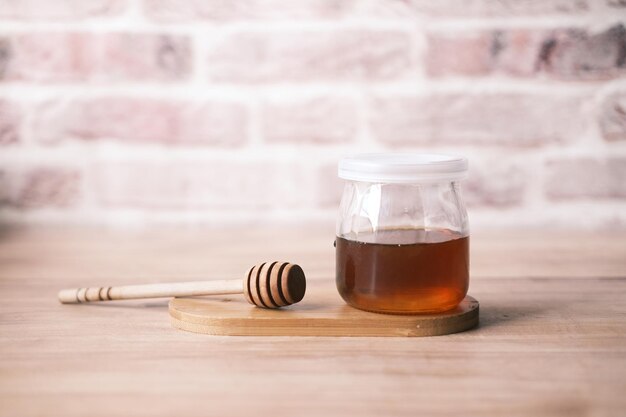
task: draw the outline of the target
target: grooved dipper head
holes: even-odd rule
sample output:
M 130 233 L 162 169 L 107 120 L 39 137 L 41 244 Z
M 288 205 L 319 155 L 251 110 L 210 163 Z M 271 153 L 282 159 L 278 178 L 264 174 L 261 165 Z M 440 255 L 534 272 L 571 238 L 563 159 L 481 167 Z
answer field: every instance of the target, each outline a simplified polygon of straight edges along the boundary
M 252 304 L 258 307 L 267 308 L 277 308 L 290 305 L 301 301 L 304 296 L 306 288 L 306 284 L 304 272 L 300 266 L 286 262 L 277 262 L 265 263 L 252 267 L 248 272 L 244 284 L 244 293 L 247 300 Z

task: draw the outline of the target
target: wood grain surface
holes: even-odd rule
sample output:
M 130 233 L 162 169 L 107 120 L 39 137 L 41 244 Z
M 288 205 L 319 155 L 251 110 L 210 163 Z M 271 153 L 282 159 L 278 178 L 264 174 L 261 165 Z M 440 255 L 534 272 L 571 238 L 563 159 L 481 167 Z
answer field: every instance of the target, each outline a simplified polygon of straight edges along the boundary
M 470 293 L 481 301 L 480 326 L 467 332 L 430 338 L 248 337 L 210 336 L 185 332 L 170 327 L 166 300 L 121 301 L 88 305 L 60 305 L 55 297 L 59 288 L 70 287 L 236 278 L 252 264 L 268 259 L 289 259 L 302 265 L 312 286 L 333 287 L 334 263 L 331 228 L 300 229 L 292 226 L 282 229 L 212 230 L 161 229 L 150 231 L 114 231 L 61 228 L 2 229 L 0 237 L 0 416 L 33 416 L 167 416 L 292 415 L 316 416 L 447 415 L 516 416 L 624 416 L 626 407 L 626 235 L 570 233 L 472 233 Z

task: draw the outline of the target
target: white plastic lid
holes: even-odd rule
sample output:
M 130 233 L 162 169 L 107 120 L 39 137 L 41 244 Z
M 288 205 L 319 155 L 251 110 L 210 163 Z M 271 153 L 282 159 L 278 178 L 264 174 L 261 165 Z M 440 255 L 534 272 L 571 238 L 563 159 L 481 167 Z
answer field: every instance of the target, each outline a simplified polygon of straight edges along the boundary
M 378 153 L 376 154 L 364 154 L 345 157 L 340 160 L 338 170 L 339 177 L 343 179 L 366 182 L 381 183 L 410 183 L 448 181 L 453 181 L 465 178 L 469 164 L 465 158 L 456 156 L 437 154 L 393 153 Z

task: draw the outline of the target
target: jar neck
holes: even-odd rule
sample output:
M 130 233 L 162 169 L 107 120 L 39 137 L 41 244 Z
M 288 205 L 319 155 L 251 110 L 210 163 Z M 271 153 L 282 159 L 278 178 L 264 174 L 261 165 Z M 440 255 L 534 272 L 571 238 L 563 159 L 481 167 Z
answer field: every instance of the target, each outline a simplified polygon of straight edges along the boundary
M 463 202 L 458 181 L 417 183 L 406 184 L 384 183 L 370 183 L 354 181 L 347 181 L 343 193 L 337 225 L 337 236 L 373 233 L 383 230 L 402 229 L 445 230 L 460 236 L 467 236 L 469 232 L 466 208 Z

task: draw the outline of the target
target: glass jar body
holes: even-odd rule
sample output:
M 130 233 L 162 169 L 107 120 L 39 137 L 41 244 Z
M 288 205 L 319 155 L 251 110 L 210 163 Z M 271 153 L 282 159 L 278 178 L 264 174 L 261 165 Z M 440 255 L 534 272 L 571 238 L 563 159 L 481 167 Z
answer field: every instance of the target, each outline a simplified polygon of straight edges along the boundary
M 336 229 L 336 282 L 339 293 L 348 304 L 364 310 L 387 313 L 405 314 L 438 312 L 452 309 L 460 303 L 467 293 L 469 282 L 469 231 L 467 213 L 460 195 L 458 182 L 452 181 L 406 184 L 347 181 L 344 187 Z

